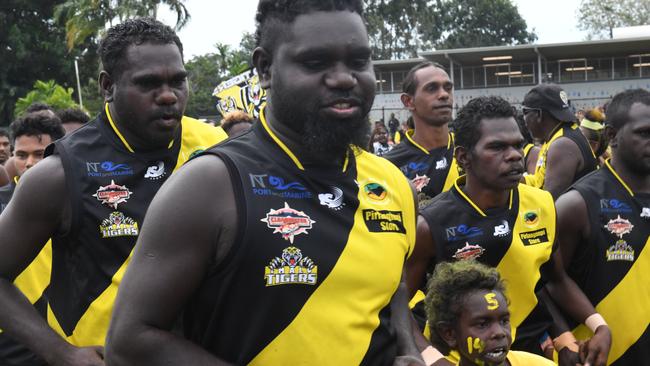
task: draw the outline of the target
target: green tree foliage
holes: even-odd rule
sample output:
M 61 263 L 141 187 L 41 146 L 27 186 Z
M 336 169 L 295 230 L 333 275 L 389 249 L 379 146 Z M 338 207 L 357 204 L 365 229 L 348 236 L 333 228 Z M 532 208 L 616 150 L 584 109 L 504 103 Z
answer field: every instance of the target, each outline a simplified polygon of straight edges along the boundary
M 72 88 L 64 88 L 63 86 L 59 85 L 53 80 L 45 81 L 37 80 L 34 84 L 33 90 L 28 93 L 25 97 L 18 99 L 15 106 L 15 117 L 21 116 L 31 104 L 37 102 L 42 102 L 57 110 L 76 107 L 79 107 L 74 101 L 72 96 L 73 90 Z
M 505 45 L 533 42 L 536 38 L 535 33 L 528 33 L 526 23 L 510 0 L 364 0 L 365 10 L 374 59 L 399 59 L 416 57 L 419 51 L 435 48 L 439 49 Z
M 650 24 L 650 1 L 646 0 L 582 0 L 576 15 L 578 28 L 588 32 L 588 39 L 594 39 L 613 38 L 613 28 L 631 26 Z

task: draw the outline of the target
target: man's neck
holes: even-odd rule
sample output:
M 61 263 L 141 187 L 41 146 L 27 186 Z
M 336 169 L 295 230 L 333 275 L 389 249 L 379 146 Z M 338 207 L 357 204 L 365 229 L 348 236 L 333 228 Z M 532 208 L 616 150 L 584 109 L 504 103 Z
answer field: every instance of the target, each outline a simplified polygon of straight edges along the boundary
M 488 189 L 482 186 L 474 179 L 469 174 L 466 178 L 465 185 L 461 188 L 465 194 L 469 197 L 469 199 L 483 211 L 491 209 L 507 207 L 510 196 L 510 191 L 509 189 L 494 191 L 496 190 Z
M 426 123 L 426 122 L 421 121 L 416 123 L 416 127 L 412 136 L 413 141 L 427 150 L 433 150 L 433 149 L 447 146 L 449 142 L 449 132 L 448 123 L 440 126 L 433 126 Z
M 563 122 L 559 122 L 554 120 L 552 121 L 548 121 L 544 122 L 543 135 L 543 142 L 549 142 L 552 137 L 552 136 L 557 129 L 563 124 Z
M 610 161 L 610 163 L 615 172 L 632 191 L 634 193 L 650 193 L 650 175 L 640 175 L 636 173 L 627 167 L 621 160 L 617 159 L 617 155 L 613 155 Z

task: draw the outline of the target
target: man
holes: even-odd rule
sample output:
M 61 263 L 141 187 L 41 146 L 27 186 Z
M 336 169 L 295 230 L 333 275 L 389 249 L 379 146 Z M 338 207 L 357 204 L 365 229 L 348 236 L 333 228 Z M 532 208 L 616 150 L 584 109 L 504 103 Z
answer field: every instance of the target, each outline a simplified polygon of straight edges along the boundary
M 407 181 L 390 163 L 362 150 L 368 131 L 367 115 L 374 99 L 375 82 L 361 0 L 326 2 L 315 0 L 261 0 L 257 12 L 257 44 L 252 59 L 269 98 L 266 108 L 249 133 L 228 141 L 191 162 L 159 192 L 149 211 L 142 235 L 119 295 L 107 341 L 107 360 L 111 365 L 158 364 L 199 365 L 235 364 L 392 365 L 400 351 L 394 332 L 409 333 L 405 293 L 397 292 L 405 259 L 409 254 L 415 230 L 415 199 Z M 172 325 L 183 312 L 184 337 L 172 333 Z M 390 306 L 400 294 L 402 307 Z
M 609 138 L 613 158 L 604 167 L 575 183 L 568 192 L 559 197 L 556 204 L 557 208 L 561 254 L 567 271 L 611 326 L 613 344 L 607 361 L 608 365 L 647 365 L 650 358 L 650 312 L 650 288 L 647 269 L 650 262 L 648 243 L 650 232 L 650 152 L 650 92 L 640 89 L 635 89 L 616 94 L 608 108 L 605 131 Z M 589 337 L 590 330 L 580 325 L 574 332 L 579 340 Z
M 4 165 L 4 164 L 11 156 L 11 146 L 10 142 L 9 133 L 4 129 L 0 128 L 0 165 Z
M 578 125 L 573 122 L 575 118 L 571 110 L 566 92 L 555 84 L 541 84 L 530 90 L 526 95 L 523 102 L 524 119 L 532 135 L 543 142 L 538 159 L 535 174 L 524 177 L 526 184 L 549 191 L 555 199 L 561 194 L 573 183 L 583 176 L 597 168 L 597 160 L 586 139 L 578 129 Z
M 524 171 L 522 148 L 525 142 L 520 132 L 511 105 L 500 97 L 481 97 L 472 100 L 460 111 L 455 122 L 456 146 L 455 157 L 466 173 L 456 181 L 451 189 L 434 198 L 429 206 L 421 211 L 418 223 L 416 248 L 407 265 L 408 286 L 411 293 L 423 286 L 427 274 L 437 262 L 473 259 L 496 268 L 508 284 L 511 303 L 511 323 L 516 332 L 512 349 L 541 354 L 539 341 L 548 325 L 535 293 L 548 281 L 549 292 L 573 318 L 583 321 L 596 312 L 591 304 L 565 273 L 557 256 L 552 250 L 556 235 L 555 224 L 555 211 L 552 198 L 549 193 L 519 183 Z M 610 341 L 608 327 L 601 327 L 586 348 L 587 362 L 592 365 L 604 365 Z
M 80 109 L 76 108 L 69 108 L 57 112 L 57 116 L 60 118 L 64 128 L 66 132 L 66 135 L 75 131 L 81 127 L 91 119 L 85 112 Z
M 400 126 L 400 121 L 396 118 L 394 113 L 391 113 L 388 124 L 388 127 L 390 135 L 390 138 L 392 141 Z
M 422 62 L 411 69 L 404 78 L 401 100 L 405 107 L 411 112 L 415 127 L 412 135 L 405 133 L 406 138 L 384 157 L 397 166 L 413 183 L 418 194 L 419 207 L 425 207 L 432 198 L 449 188 L 458 176 L 457 165 L 453 158 L 454 143 L 453 136 L 449 131 L 448 125 L 452 118 L 453 94 L 453 86 L 447 74 L 441 65 L 430 62 Z
M 195 151 L 204 149 L 226 136 L 204 123 L 183 117 L 188 91 L 180 41 L 171 28 L 151 19 L 134 19 L 109 29 L 100 45 L 99 52 L 103 67 L 99 79 L 106 103 L 104 110 L 83 128 L 48 147 L 48 157 L 23 175 L 11 203 L 0 217 L 0 230 L 3 234 L 0 249 L 4 254 L 0 263 L 0 325 L 6 333 L 35 352 L 49 364 L 82 365 L 103 365 L 100 347 L 103 343 L 115 295 L 150 201 L 163 182 Z M 52 269 L 48 287 L 43 294 L 33 294 L 30 289 L 17 290 L 12 282 L 39 252 L 48 238 L 52 238 Z M 29 302 L 46 303 L 40 315 Z

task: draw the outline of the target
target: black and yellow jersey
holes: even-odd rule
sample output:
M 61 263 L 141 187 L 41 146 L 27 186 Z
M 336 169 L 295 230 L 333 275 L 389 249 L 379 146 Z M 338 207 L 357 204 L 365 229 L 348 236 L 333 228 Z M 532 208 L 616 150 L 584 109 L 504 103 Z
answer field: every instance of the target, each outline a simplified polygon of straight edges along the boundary
M 411 131 L 404 134 L 405 138 L 401 143 L 397 145 L 389 152 L 383 156 L 399 168 L 402 172 L 413 184 L 418 194 L 419 208 L 425 207 L 433 197 L 444 191 L 448 190 L 459 176 L 458 170 L 458 166 L 454 157 L 454 141 L 453 134 L 449 133 L 448 145 L 428 151 L 423 147 L 415 142 L 411 137 L 413 132 Z
M 635 193 L 617 174 L 608 161 L 603 168 L 585 177 L 573 185 L 572 189 L 580 193 L 586 203 L 590 225 L 590 237 L 578 244 L 572 262 L 568 268 L 568 272 L 607 322 L 612 333 L 612 346 L 609 354 L 608 365 L 650 365 L 650 281 L 647 276 L 650 271 L 650 194 Z M 578 339 L 585 339 L 591 337 L 591 331 L 582 324 L 573 331 Z
M 433 199 L 430 205 L 419 212 L 428 224 L 435 246 L 436 257 L 431 266 L 431 272 L 437 262 L 473 259 L 490 266 L 497 268 L 507 285 L 507 296 L 510 300 L 511 322 L 513 327 L 514 349 L 523 350 L 534 353 L 540 353 L 539 340 L 551 322 L 545 307 L 538 303 L 536 293 L 545 283 L 545 272 L 549 269 L 556 231 L 556 214 L 553 200 L 550 193 L 521 184 L 511 191 L 508 206 L 489 210 L 484 212 L 466 196 L 462 189 L 465 177 L 459 178 L 452 188 Z
M 573 182 L 598 168 L 598 161 L 593 152 L 587 140 L 579 129 L 577 124 L 560 123 L 550 134 L 551 138 L 542 145 L 538 157 L 535 174 L 525 176 L 525 184 L 539 188 L 543 188 L 545 183 L 547 155 L 550 147 L 559 137 L 566 137 L 573 141 L 578 147 L 582 156 L 584 164 L 582 169 L 575 173 Z
M 16 280 L 16 284 L 46 317 L 50 326 L 69 342 L 77 346 L 103 345 L 117 289 L 127 265 L 147 208 L 157 191 L 166 179 L 195 153 L 202 151 L 227 138 L 223 130 L 187 117 L 183 118 L 178 132 L 167 148 L 144 152 L 135 151 L 117 128 L 106 105 L 105 111 L 78 130 L 47 147 L 46 155 L 59 155 L 65 172 L 67 190 L 70 200 L 72 221 L 69 232 L 53 237 L 33 262 Z
M 15 177 L 13 181 L 8 184 L 4 186 L 0 187 L 0 213 L 3 213 L 2 212 L 8 204 L 12 196 L 16 186 L 17 180 L 18 177 Z
M 221 265 L 213 267 L 184 312 L 185 336 L 220 358 L 234 364 L 269 365 L 391 365 L 396 357 L 395 329 L 390 320 L 390 301 L 399 284 L 405 260 L 412 251 L 415 238 L 415 202 L 408 182 L 389 161 L 356 148 L 350 149 L 344 166 L 322 165 L 305 165 L 272 131 L 261 115 L 261 120 L 251 130 L 206 152 L 217 155 L 226 163 L 235 189 L 239 217 L 238 232 L 234 248 Z

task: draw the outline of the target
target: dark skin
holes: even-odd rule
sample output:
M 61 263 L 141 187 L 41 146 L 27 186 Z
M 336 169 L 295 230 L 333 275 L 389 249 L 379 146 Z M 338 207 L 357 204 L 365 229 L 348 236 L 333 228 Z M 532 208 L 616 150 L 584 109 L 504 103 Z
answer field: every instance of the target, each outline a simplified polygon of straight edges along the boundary
M 433 66 L 420 69 L 415 72 L 415 78 L 417 85 L 413 96 L 403 92 L 400 98 L 404 106 L 411 112 L 415 126 L 414 133 L 412 137 L 414 141 L 426 149 L 430 150 L 448 145 L 449 133 L 448 124 L 452 119 L 453 95 L 453 85 L 447 73 L 443 70 Z
M 579 148 L 573 141 L 565 137 L 560 137 L 554 141 L 548 149 L 546 165 L 546 172 L 543 189 L 550 192 L 554 199 L 564 192 L 575 180 L 576 173 L 583 168 L 585 163 Z M 534 137 L 546 142 L 552 137 L 551 134 L 556 127 L 562 123 L 553 118 L 549 113 L 538 110 L 529 110 L 524 114 L 524 118 L 531 133 Z
M 609 138 L 612 151 L 611 165 L 617 173 L 634 193 L 650 193 L 650 107 L 636 102 L 630 109 L 628 122 L 623 127 L 618 129 L 608 126 L 605 131 Z M 587 241 L 591 233 L 592 225 L 589 219 L 587 207 L 583 197 L 576 190 L 572 190 L 559 197 L 556 203 L 559 235 L 561 239 L 558 253 L 562 256 L 562 261 L 567 267 L 572 261 L 576 249 L 580 243 Z M 595 358 L 589 356 L 588 352 L 592 345 L 593 339 L 581 345 L 580 353 L 586 363 L 598 365 L 606 363 L 608 352 L 601 353 Z M 605 326 L 601 326 L 596 329 L 596 333 L 600 332 Z
M 201 284 L 211 261 L 219 263 L 232 247 L 238 245 L 235 241 L 237 209 L 228 169 L 218 157 L 208 155 L 194 159 L 168 180 L 153 200 L 138 240 L 133 258 L 120 289 L 107 340 L 107 359 L 110 365 L 131 365 L 136 364 L 227 365 L 206 350 L 172 333 L 171 329 L 189 298 Z M 324 163 L 318 156 L 307 154 L 298 123 L 301 119 L 287 121 L 277 116 L 295 107 L 295 114 L 316 113 L 320 118 L 336 122 L 363 117 L 374 96 L 374 82 L 366 30 L 360 17 L 356 13 L 343 12 L 314 12 L 298 16 L 293 23 L 286 25 L 289 36 L 279 41 L 273 53 L 260 47 L 255 50 L 253 58 L 262 85 L 270 95 L 266 117 L 270 127 L 307 167 L 308 162 Z M 404 282 L 391 301 L 393 318 L 398 330 L 398 345 L 404 354 L 417 353 L 408 331 L 408 311 Z M 343 90 L 353 97 L 349 103 L 335 99 Z M 342 164 L 345 156 L 339 156 L 334 163 Z M 206 201 L 206 194 L 214 198 Z M 291 97 L 296 93 L 302 98 Z M 173 213 L 168 207 L 176 207 Z M 222 188 L 215 192 L 216 185 Z
M 500 118 L 489 120 L 482 120 L 480 127 L 481 137 L 472 151 L 460 146 L 455 149 L 455 157 L 467 173 L 466 184 L 461 188 L 474 203 L 482 210 L 507 206 L 510 190 L 516 188 L 523 173 L 523 153 L 522 148 L 524 141 L 513 118 Z M 553 253 L 549 282 L 547 287 L 552 298 L 561 305 L 563 310 L 576 319 L 583 321 L 596 311 L 583 293 L 565 272 L 560 251 Z M 418 217 L 416 246 L 412 255 L 407 262 L 407 283 L 411 297 L 420 288 L 425 277 L 428 265 L 435 256 L 436 245 L 432 237 L 429 226 L 422 217 Z M 611 336 L 607 327 L 601 327 L 591 340 L 586 351 L 591 359 L 598 359 L 604 352 L 605 358 L 611 344 Z M 605 364 L 596 362 L 591 365 L 603 365 Z
M 3 166 L 0 165 L 0 186 L 3 186 L 9 183 L 10 183 L 10 179 L 6 171 Z
M 103 347 L 99 346 L 78 348 L 68 343 L 51 329 L 26 298 L 13 284 L 14 279 L 22 272 L 40 251 L 50 237 L 69 232 L 71 218 L 70 207 L 62 162 L 56 154 L 43 160 L 25 173 L 12 198 L 12 202 L 0 217 L 0 230 L 6 234 L 0 244 L 0 250 L 13 255 L 0 258 L 0 306 L 3 310 L 0 314 L 0 327 L 15 339 L 24 344 L 52 365 L 103 365 Z M 179 93 L 177 76 L 185 74 L 180 52 L 175 45 L 154 45 L 146 43 L 138 46 L 129 46 L 126 53 L 124 74 L 112 77 L 104 70 L 100 76 L 100 85 L 111 110 L 121 112 L 112 114 L 115 121 L 135 148 L 150 149 L 167 146 L 171 138 L 170 130 L 161 124 L 177 122 L 170 119 L 162 121 L 151 120 L 150 116 L 161 110 L 184 110 L 187 90 Z M 162 129 L 158 136 L 170 136 L 164 143 L 153 140 L 138 139 L 138 132 L 158 127 Z M 136 81 L 130 76 L 142 74 L 150 75 L 157 83 L 141 83 Z M 137 116 L 140 111 L 146 117 L 120 121 L 117 116 Z M 145 123 L 145 128 L 134 126 L 129 123 Z
M 535 173 L 536 165 L 538 159 L 539 153 L 541 149 L 537 146 L 533 146 L 529 152 L 526 166 L 526 170 L 529 174 L 533 174 Z

